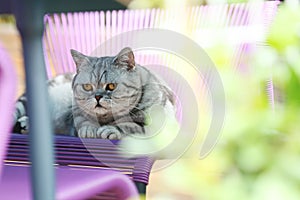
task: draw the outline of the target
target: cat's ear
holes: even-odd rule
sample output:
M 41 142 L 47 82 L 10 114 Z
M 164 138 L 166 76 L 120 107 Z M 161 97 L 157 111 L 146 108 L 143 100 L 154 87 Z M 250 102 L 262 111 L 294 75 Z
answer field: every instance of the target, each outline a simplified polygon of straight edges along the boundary
M 88 62 L 89 64 L 89 61 L 88 56 L 85 55 L 73 49 L 70 50 L 70 51 L 74 61 L 76 65 L 77 73 L 83 69 Z
M 131 48 L 127 47 L 126 47 L 122 49 L 115 58 L 114 61 L 115 64 L 119 66 L 124 66 L 128 69 L 126 70 L 131 70 L 135 68 L 135 60 L 133 52 Z

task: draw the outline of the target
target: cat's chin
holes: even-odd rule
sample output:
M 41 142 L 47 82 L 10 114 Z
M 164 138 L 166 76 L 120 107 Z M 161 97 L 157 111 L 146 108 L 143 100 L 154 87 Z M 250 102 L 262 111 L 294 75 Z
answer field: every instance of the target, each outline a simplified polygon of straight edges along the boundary
M 104 107 L 100 106 L 96 106 L 98 107 L 95 107 L 94 112 L 99 116 L 103 116 L 104 118 L 107 114 L 107 111 Z
M 95 112 L 101 112 L 105 111 L 105 108 L 101 106 L 96 106 L 94 109 Z

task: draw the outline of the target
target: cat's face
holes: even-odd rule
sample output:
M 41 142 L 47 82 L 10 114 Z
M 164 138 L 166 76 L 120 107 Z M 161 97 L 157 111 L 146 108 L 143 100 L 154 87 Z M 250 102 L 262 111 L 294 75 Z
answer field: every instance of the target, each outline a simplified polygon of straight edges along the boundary
M 77 67 L 77 73 L 73 81 L 73 88 L 74 100 L 76 101 L 76 105 L 80 107 L 82 111 L 91 114 L 95 114 L 99 117 L 108 118 L 116 117 L 125 115 L 137 105 L 141 97 L 142 91 L 141 81 L 135 69 L 134 56 L 130 48 L 125 48 L 115 57 L 102 57 L 98 58 L 86 56 L 76 51 L 72 50 L 72 55 Z

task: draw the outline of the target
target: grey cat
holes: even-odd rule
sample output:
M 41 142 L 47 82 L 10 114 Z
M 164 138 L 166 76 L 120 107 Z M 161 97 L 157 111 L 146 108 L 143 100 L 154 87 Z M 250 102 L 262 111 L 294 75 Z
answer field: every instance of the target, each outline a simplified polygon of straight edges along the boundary
M 67 74 L 58 76 L 48 82 L 52 117 L 55 132 L 59 134 L 76 135 L 80 137 L 87 138 L 120 139 L 126 135 L 135 134 L 145 134 L 145 129 L 147 114 L 150 109 L 155 105 L 160 106 L 164 112 L 175 115 L 175 100 L 174 95 L 169 87 L 153 73 L 141 65 L 136 64 L 133 52 L 130 48 L 126 47 L 119 52 L 118 55 L 110 57 L 93 57 L 84 55 L 74 50 L 70 50 L 76 66 L 76 74 Z M 28 125 L 24 122 L 24 116 L 26 120 L 26 99 L 23 95 L 16 104 L 15 122 L 20 128 Z

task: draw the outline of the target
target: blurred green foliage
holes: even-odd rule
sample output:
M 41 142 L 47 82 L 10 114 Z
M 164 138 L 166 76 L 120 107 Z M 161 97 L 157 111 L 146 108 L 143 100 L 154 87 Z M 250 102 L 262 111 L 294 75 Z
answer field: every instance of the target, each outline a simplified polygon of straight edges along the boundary
M 231 49 L 226 47 L 212 49 L 207 52 L 217 65 L 224 84 L 227 108 L 226 119 L 221 138 L 212 153 L 203 160 L 191 159 L 184 159 L 180 160 L 166 171 L 165 181 L 169 190 L 177 192 L 169 195 L 168 199 L 176 199 L 178 193 L 190 194 L 190 199 L 225 200 L 297 200 L 300 196 L 300 140 L 299 132 L 300 128 L 300 7 L 281 4 L 274 22 L 267 37 L 267 46 L 258 49 L 246 58 L 250 68 L 246 73 L 238 73 L 228 67 L 228 62 Z M 274 110 L 269 102 L 266 83 L 271 77 L 274 84 L 275 103 Z
M 300 171 L 298 167 L 300 163 L 300 139 L 299 135 L 300 125 L 300 40 L 300 7 L 281 4 L 279 8 L 277 15 L 267 38 L 268 47 L 258 50 L 252 55 L 250 65 L 252 69 L 247 75 L 235 75 L 220 68 L 220 73 L 223 79 L 227 97 L 228 110 L 222 139 L 211 156 L 215 159 L 213 164 L 222 166 L 219 171 L 221 175 L 216 185 L 206 184 L 207 191 L 200 195 L 204 199 L 238 199 L 261 200 L 266 199 L 291 200 L 300 198 Z M 272 77 L 275 90 L 275 106 L 273 111 L 268 103 L 268 98 L 265 91 L 266 87 L 265 82 Z M 212 195 L 209 190 L 216 192 Z

